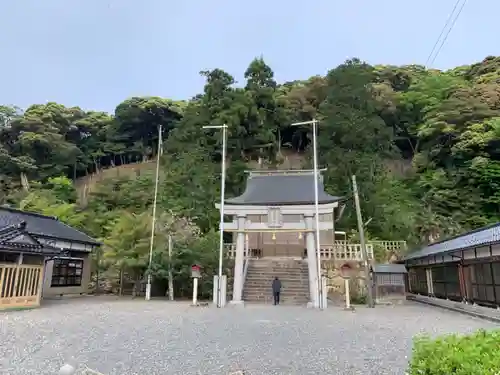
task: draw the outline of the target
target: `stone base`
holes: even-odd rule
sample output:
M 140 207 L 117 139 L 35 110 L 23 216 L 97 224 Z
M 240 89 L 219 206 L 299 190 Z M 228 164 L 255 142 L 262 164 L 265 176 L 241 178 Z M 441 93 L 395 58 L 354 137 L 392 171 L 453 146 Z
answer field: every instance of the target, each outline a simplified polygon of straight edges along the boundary
M 309 308 L 314 309 L 312 308 L 317 308 L 317 306 L 315 306 L 313 302 L 308 302 L 307 304 L 307 308 Z
M 242 301 L 237 301 L 231 300 L 229 303 L 230 306 L 239 307 L 244 307 L 245 304 L 244 301 L 240 300 Z

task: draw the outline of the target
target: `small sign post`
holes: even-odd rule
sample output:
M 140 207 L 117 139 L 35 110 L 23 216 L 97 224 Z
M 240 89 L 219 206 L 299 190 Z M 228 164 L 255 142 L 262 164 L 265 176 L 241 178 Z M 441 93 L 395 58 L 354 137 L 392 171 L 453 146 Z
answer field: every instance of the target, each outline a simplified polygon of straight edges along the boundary
M 200 279 L 201 273 L 200 271 L 201 269 L 200 265 L 195 264 L 191 266 L 191 276 L 193 279 L 193 295 L 192 304 L 193 306 L 197 306 L 198 283 L 198 281 L 199 277 Z
M 350 264 L 346 263 L 344 263 L 340 268 L 340 274 L 343 279 L 344 279 L 345 291 L 345 307 L 346 311 L 351 309 L 350 296 L 350 285 L 349 281 L 352 276 L 353 269 Z

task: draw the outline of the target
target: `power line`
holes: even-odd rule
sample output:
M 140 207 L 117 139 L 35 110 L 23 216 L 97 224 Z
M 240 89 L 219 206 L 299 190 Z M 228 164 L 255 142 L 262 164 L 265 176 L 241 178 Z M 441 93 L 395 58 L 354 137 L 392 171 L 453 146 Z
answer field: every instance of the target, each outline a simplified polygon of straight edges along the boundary
M 425 65 L 428 66 L 428 64 L 436 49 L 439 43 L 454 14 L 461 0 L 457 0 L 452 11 L 448 17 L 436 41 L 433 46 L 431 51 L 428 57 L 427 58 Z
M 452 11 L 449 16 L 438 37 L 427 59 L 425 65 L 427 67 L 433 65 L 442 48 L 447 40 L 452 30 L 463 10 L 468 0 L 463 0 L 463 1 L 457 13 L 456 11 L 462 0 L 457 0 L 454 6 Z M 442 37 L 444 33 L 444 39 Z M 452 20 L 451 25 L 449 24 Z M 445 30 L 447 30 L 445 35 Z M 442 42 L 439 44 L 440 40 Z

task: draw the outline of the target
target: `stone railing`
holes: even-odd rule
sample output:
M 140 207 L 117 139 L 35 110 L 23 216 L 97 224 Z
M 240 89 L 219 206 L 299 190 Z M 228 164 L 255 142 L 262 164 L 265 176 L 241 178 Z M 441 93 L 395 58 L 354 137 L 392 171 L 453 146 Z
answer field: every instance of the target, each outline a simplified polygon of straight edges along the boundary
M 357 243 L 348 243 L 347 241 L 343 241 L 337 240 L 333 245 L 321 246 L 320 251 L 322 261 L 323 260 L 344 260 L 359 261 L 363 260 L 363 254 L 361 248 L 361 244 Z M 369 242 L 366 246 L 367 255 L 369 260 L 373 260 L 374 258 L 373 245 Z
M 334 245 L 322 245 L 320 249 L 321 260 L 346 260 L 361 261 L 363 258 L 360 244 L 355 244 L 336 240 Z M 229 243 L 224 245 L 229 258 L 234 259 L 236 250 L 235 244 Z M 373 250 L 373 244 L 369 243 L 366 246 L 368 258 L 372 260 L 374 255 Z M 245 252 L 245 256 L 256 257 L 260 255 L 258 250 L 251 249 Z M 296 254 L 301 256 L 304 254 Z
M 369 244 L 370 243 L 374 246 L 380 247 L 386 250 L 386 252 L 391 252 L 402 253 L 406 252 L 407 248 L 407 244 L 406 241 L 369 241 Z

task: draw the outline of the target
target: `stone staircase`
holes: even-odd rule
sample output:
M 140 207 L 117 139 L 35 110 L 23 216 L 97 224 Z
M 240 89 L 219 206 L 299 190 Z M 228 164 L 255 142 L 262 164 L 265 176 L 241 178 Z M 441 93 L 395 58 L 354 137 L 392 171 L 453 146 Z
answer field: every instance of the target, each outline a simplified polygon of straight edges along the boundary
M 281 280 L 282 286 L 280 298 L 280 304 L 297 305 L 306 305 L 309 301 L 309 290 L 308 267 L 307 261 L 303 260 L 261 258 L 263 259 L 251 259 L 249 262 L 243 293 L 243 301 L 251 303 L 262 303 L 273 304 L 272 287 L 272 281 L 276 276 Z

